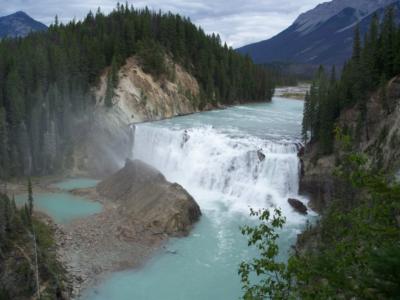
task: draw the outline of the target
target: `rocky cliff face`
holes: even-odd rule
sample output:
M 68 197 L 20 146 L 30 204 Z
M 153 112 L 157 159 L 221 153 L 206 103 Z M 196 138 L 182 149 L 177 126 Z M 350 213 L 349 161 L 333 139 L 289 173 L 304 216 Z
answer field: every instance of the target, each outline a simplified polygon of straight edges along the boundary
M 195 78 L 178 65 L 174 65 L 174 81 L 164 78 L 156 79 L 152 76 L 144 72 L 138 60 L 134 57 L 127 60 L 125 65 L 121 68 L 118 75 L 119 81 L 112 100 L 113 104 L 109 109 L 104 103 L 107 86 L 108 70 L 101 76 L 99 84 L 93 91 L 96 101 L 93 113 L 77 131 L 76 148 L 73 156 L 74 162 L 73 173 L 77 174 L 88 171 L 91 175 L 102 176 L 112 173 L 122 167 L 126 158 L 131 157 L 132 137 L 133 137 L 131 124 L 139 122 L 158 120 L 198 111 L 199 86 Z M 172 65 L 171 61 L 167 62 Z
M 379 91 L 372 96 L 367 103 L 367 110 L 366 121 L 360 125 L 361 112 L 357 107 L 344 111 L 341 115 L 339 122 L 340 127 L 347 126 L 358 143 L 358 150 L 367 154 L 370 159 L 370 163 L 372 167 L 381 168 L 392 172 L 400 168 L 400 76 L 392 79 L 387 86 L 384 91 Z
M 367 111 L 365 121 L 361 123 L 361 109 L 357 106 L 353 107 L 343 111 L 340 116 L 338 122 L 339 127 L 347 129 L 355 143 L 356 150 L 366 154 L 369 160 L 369 165 L 373 168 L 385 170 L 389 174 L 396 173 L 400 168 L 400 75 L 390 81 L 386 88 L 377 92 L 371 96 L 367 103 Z M 337 154 L 340 152 L 336 145 L 335 150 L 336 155 L 318 157 L 318 144 L 314 144 L 301 158 L 303 163 L 303 175 L 300 182 L 300 192 L 307 194 L 311 197 L 311 206 L 315 209 L 322 210 L 333 197 L 343 192 L 343 184 L 333 174 L 336 164 Z

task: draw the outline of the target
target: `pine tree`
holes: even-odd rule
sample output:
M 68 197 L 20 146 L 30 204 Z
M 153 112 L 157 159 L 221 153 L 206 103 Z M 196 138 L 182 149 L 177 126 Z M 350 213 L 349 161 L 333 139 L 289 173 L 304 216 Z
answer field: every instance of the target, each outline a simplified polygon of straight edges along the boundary
M 12 228 L 11 221 L 11 214 L 12 214 L 11 210 L 10 201 L 7 195 L 3 196 L 4 202 L 4 216 L 5 230 L 6 234 L 10 232 Z
M 109 108 L 113 106 L 113 104 L 112 100 L 114 96 L 114 90 L 113 79 L 111 74 L 108 74 L 107 79 L 107 85 L 106 89 L 105 100 L 104 99 L 105 106 Z
M 394 62 L 396 53 L 395 46 L 396 30 L 396 26 L 394 14 L 394 7 L 391 7 L 386 11 L 384 19 L 382 24 L 381 39 L 382 46 L 380 55 L 381 55 L 383 62 L 383 69 L 387 78 L 389 78 L 394 75 L 393 70 L 394 72 Z
M 374 14 L 371 22 L 369 31 L 368 35 L 368 43 L 365 44 L 365 64 L 367 73 L 370 79 L 368 83 L 372 85 L 378 80 L 379 72 L 378 70 L 379 58 L 378 48 L 379 44 L 379 19 L 377 14 Z
M 361 46 L 360 29 L 358 24 L 357 24 L 354 31 L 354 35 L 353 50 L 352 58 L 355 63 L 358 63 L 360 59 L 361 55 Z
M 307 91 L 305 98 L 303 112 L 302 131 L 302 135 L 304 144 L 307 145 L 308 139 L 308 132 L 310 128 L 310 122 L 311 116 L 310 105 L 311 105 L 310 101 L 311 101 L 309 92 Z
M 6 117 L 6 112 L 4 108 L 0 106 L 0 179 L 3 179 L 8 177 L 9 169 L 10 168 L 9 163 L 9 155 L 8 151 L 9 151 L 8 137 L 8 133 Z
M 28 212 L 30 217 L 32 216 L 34 207 L 34 202 L 32 188 L 31 178 L 29 176 L 28 181 Z

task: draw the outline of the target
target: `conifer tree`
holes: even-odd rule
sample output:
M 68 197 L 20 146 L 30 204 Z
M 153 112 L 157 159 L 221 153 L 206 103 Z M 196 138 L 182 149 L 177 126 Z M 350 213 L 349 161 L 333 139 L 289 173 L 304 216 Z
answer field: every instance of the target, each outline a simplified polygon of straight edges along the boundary
M 112 74 L 108 74 L 107 79 L 107 84 L 105 98 L 105 106 L 108 107 L 112 107 L 113 105 L 112 98 L 113 100 L 114 94 L 114 87 Z
M 30 176 L 28 179 L 28 212 L 30 217 L 31 217 L 33 213 L 34 203 L 32 188 L 32 184 Z
M 358 23 L 355 28 L 354 34 L 353 51 L 352 57 L 354 62 L 357 63 L 359 62 L 361 55 L 361 46 L 360 29 Z

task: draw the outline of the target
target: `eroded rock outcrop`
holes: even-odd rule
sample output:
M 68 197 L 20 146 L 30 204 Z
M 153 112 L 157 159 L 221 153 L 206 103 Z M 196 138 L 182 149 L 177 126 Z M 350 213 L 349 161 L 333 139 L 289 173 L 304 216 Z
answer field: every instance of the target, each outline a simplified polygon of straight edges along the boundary
M 102 177 L 114 172 L 123 167 L 125 158 L 131 157 L 132 135 L 131 123 L 158 120 L 191 113 L 198 111 L 200 90 L 197 80 L 182 67 L 166 58 L 166 62 L 174 69 L 174 79 L 169 79 L 166 75 L 156 79 L 151 75 L 144 72 L 136 56 L 126 59 L 125 65 L 120 68 L 118 75 L 118 85 L 115 89 L 111 107 L 106 107 L 105 100 L 109 70 L 105 70 L 104 74 L 100 77 L 98 86 L 93 89 L 94 98 L 96 103 L 92 114 L 75 127 L 76 137 L 74 151 L 72 158 L 74 167 L 72 173 L 76 175 L 85 172 L 93 176 Z
M 103 197 L 113 201 L 119 205 L 120 215 L 127 219 L 133 219 L 147 229 L 160 234 L 165 233 L 171 236 L 180 236 L 187 235 L 195 222 L 199 220 L 201 214 L 199 206 L 186 190 L 178 184 L 168 182 L 160 172 L 144 163 L 138 160 L 127 160 L 124 168 L 97 185 L 97 192 Z

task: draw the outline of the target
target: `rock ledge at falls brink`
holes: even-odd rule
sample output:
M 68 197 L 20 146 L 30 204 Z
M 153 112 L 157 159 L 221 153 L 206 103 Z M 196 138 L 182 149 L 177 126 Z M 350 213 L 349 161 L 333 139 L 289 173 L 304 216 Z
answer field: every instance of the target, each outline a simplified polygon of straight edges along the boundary
M 136 219 L 144 228 L 149 229 L 153 232 L 161 234 L 167 234 L 171 236 L 184 236 L 188 234 L 194 223 L 198 221 L 201 215 L 200 207 L 193 198 L 183 187 L 176 183 L 169 183 L 159 171 L 139 160 L 127 160 L 125 166 L 120 170 L 111 176 L 99 183 L 96 189 L 101 196 L 117 203 L 120 208 L 120 214 L 129 218 Z

